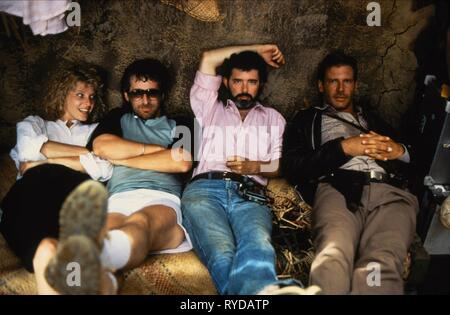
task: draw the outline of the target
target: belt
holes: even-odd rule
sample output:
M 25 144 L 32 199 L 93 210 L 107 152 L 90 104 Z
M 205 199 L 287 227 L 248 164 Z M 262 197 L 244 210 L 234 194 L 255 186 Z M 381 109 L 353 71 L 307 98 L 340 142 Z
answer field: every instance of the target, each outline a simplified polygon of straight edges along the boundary
M 202 173 L 197 175 L 192 178 L 190 182 L 192 182 L 201 179 L 225 180 L 229 180 L 236 181 L 243 184 L 249 184 L 251 183 L 252 185 L 263 186 L 249 177 L 238 174 L 231 172 L 225 171 L 221 172 L 217 171 L 212 171 L 210 172 Z
M 400 188 L 406 188 L 407 184 L 405 180 L 396 176 L 393 174 L 388 174 L 380 172 L 373 171 L 367 172 L 347 170 L 342 170 L 340 169 L 333 172 L 326 176 L 324 181 L 329 181 L 334 179 L 341 181 L 345 181 L 349 183 L 360 183 L 366 185 L 373 183 L 384 183 Z

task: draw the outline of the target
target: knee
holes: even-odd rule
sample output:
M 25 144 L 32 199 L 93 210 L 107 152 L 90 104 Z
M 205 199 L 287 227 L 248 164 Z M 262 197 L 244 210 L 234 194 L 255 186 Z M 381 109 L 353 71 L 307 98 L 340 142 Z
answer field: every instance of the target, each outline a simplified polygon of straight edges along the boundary
M 239 238 L 239 242 L 243 243 L 241 244 L 237 243 L 238 247 L 248 247 L 265 249 L 269 248 L 273 248 L 272 244 L 270 231 L 264 230 L 260 230 L 258 231 L 248 231 L 245 236 L 241 235 Z
M 333 262 L 343 264 L 347 266 L 351 266 L 355 256 L 353 251 L 350 247 L 346 246 L 340 246 L 336 244 L 330 243 L 325 246 L 321 248 L 321 250 L 316 252 L 316 257 L 329 262 Z
M 125 222 L 127 218 L 125 215 L 118 213 L 112 213 L 108 214 L 105 226 L 105 230 L 108 231 L 120 228 Z
M 122 227 L 126 226 L 130 226 L 133 227 L 138 230 L 143 232 L 148 230 L 150 225 L 150 221 L 148 216 L 144 213 L 138 211 L 124 220 L 123 223 Z
M 380 247 L 372 250 L 370 252 L 366 253 L 360 258 L 362 264 L 369 264 L 373 262 L 379 263 L 382 269 L 386 270 L 390 270 L 392 271 L 397 270 L 401 271 L 407 257 L 407 248 L 400 248 L 400 247 L 396 249 L 384 247 Z
M 356 243 L 355 239 L 352 234 L 339 230 L 335 231 L 331 230 L 326 233 L 321 234 L 317 234 L 314 238 L 314 244 L 316 249 L 316 253 L 324 255 L 331 257 L 337 257 L 341 259 L 345 258 L 349 260 L 353 260 L 354 258 L 356 247 Z
M 312 270 L 318 268 L 322 270 L 323 268 L 330 269 L 330 271 L 334 270 L 334 272 L 342 271 L 350 274 L 353 268 L 355 256 L 355 247 L 350 240 L 341 237 L 336 239 L 330 238 L 325 238 L 320 241 L 322 242 L 316 242 L 316 256 L 313 262 Z
M 37 254 L 41 252 L 46 252 L 51 251 L 55 252 L 56 250 L 57 245 L 58 241 L 56 239 L 50 238 L 46 238 L 42 239 L 37 248 L 36 253 Z
M 361 257 L 368 261 L 372 258 L 372 261 L 376 261 L 381 260 L 386 263 L 398 261 L 402 261 L 406 256 L 409 249 L 410 241 L 402 237 L 395 233 L 380 233 L 371 237 L 364 247 L 360 249 L 360 253 Z
M 217 248 L 213 249 L 214 250 L 210 253 L 209 257 L 206 257 L 208 269 L 212 269 L 215 267 L 222 265 L 228 265 L 234 258 L 234 252 L 233 250 L 229 248 L 225 248 L 218 246 Z

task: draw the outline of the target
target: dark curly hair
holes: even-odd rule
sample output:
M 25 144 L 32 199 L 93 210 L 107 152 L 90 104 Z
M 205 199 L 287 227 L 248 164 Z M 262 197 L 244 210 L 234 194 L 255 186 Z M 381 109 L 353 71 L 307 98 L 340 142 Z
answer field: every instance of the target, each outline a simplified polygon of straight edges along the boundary
M 169 91 L 172 83 L 170 77 L 168 68 L 159 61 L 155 59 L 146 58 L 135 61 L 126 68 L 122 77 L 121 82 L 121 90 L 122 94 L 129 91 L 131 83 L 130 80 L 134 76 L 138 79 L 144 81 L 151 80 L 157 82 L 161 91 L 165 94 Z
M 46 119 L 51 120 L 56 120 L 62 117 L 64 113 L 64 107 L 68 93 L 75 88 L 78 82 L 83 82 L 93 87 L 95 94 L 95 105 L 89 117 L 88 122 L 98 121 L 106 111 L 106 106 L 103 101 L 103 83 L 96 67 L 92 65 L 84 63 L 75 63 L 69 62 L 63 64 L 52 74 L 48 83 L 48 87 L 47 92 L 44 98 L 44 114 Z
M 230 78 L 233 69 L 238 69 L 244 71 L 257 70 L 259 74 L 259 79 L 262 84 L 266 83 L 267 79 L 267 65 L 263 58 L 257 53 L 252 51 L 244 51 L 237 54 L 232 54 L 229 58 L 225 59 L 221 67 L 219 72 L 223 77 Z
M 263 58 L 257 53 L 252 51 L 243 51 L 243 52 L 232 54 L 229 58 L 225 59 L 222 65 L 218 67 L 217 72 L 224 77 L 228 79 L 230 78 L 233 69 L 238 69 L 244 71 L 257 70 L 259 75 L 259 80 L 261 84 L 258 93 L 256 97 L 258 99 L 262 91 L 262 87 L 267 81 L 268 72 L 267 71 L 267 65 Z M 225 106 L 227 101 L 231 96 L 229 89 L 222 83 L 219 90 L 219 98 Z

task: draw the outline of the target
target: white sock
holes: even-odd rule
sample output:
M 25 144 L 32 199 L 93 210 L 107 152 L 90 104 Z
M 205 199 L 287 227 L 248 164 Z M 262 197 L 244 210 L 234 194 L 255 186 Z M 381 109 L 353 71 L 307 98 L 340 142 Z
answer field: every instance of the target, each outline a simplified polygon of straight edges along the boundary
M 113 230 L 109 231 L 104 241 L 103 247 L 101 255 L 101 262 L 104 267 L 115 271 L 124 267 L 128 262 L 130 258 L 131 254 L 131 241 L 126 233 L 120 230 Z

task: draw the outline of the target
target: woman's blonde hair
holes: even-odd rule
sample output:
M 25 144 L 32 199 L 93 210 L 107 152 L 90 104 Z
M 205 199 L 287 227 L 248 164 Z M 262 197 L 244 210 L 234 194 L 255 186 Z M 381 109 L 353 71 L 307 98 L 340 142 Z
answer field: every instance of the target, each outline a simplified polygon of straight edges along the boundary
M 103 101 L 103 83 L 97 70 L 93 65 L 85 64 L 68 64 L 63 66 L 53 74 L 48 83 L 48 87 L 46 95 L 44 98 L 44 108 L 46 119 L 51 120 L 56 120 L 62 117 L 64 113 L 64 107 L 68 93 L 76 87 L 77 82 L 82 82 L 92 86 L 95 94 L 93 110 L 90 115 L 87 122 L 97 121 L 106 111 L 106 106 Z

